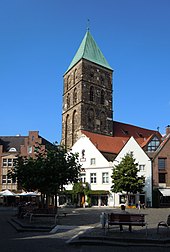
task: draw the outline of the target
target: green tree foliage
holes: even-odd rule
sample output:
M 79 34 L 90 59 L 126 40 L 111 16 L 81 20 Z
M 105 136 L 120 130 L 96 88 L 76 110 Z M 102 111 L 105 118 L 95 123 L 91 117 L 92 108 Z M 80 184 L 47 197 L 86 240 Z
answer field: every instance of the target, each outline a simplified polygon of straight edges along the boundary
M 50 195 L 57 195 L 59 191 L 63 190 L 63 186 L 69 183 L 74 183 L 78 181 L 81 166 L 78 161 L 78 155 L 70 152 L 68 153 L 65 148 L 59 145 L 54 144 L 50 149 L 46 150 L 42 150 L 41 146 L 36 148 L 36 154 L 35 158 L 29 157 L 25 157 L 19 156 L 17 160 L 13 170 L 10 172 L 9 176 L 15 181 L 17 180 L 19 185 L 25 190 L 28 191 L 37 190 L 43 194 Z
M 80 200 L 80 197 L 83 195 L 87 195 L 85 196 L 89 197 L 90 189 L 90 187 L 88 183 L 86 182 L 87 183 L 83 183 L 81 180 L 80 182 L 74 183 L 73 188 L 73 202 L 77 204 Z
M 111 175 L 112 179 L 113 186 L 112 184 L 111 190 L 116 193 L 121 192 L 126 192 L 127 196 L 130 193 L 136 194 L 138 192 L 142 192 L 145 184 L 145 180 L 144 176 L 138 176 L 139 169 L 138 168 L 138 163 L 136 163 L 132 152 L 130 153 L 128 153 L 124 156 L 119 164 L 114 166 L 112 176 Z

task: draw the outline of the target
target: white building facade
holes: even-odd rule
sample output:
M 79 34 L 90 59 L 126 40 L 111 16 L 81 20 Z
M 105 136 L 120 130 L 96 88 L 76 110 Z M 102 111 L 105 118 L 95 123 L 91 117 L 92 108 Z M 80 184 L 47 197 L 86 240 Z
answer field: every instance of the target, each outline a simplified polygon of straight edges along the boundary
M 142 203 L 151 207 L 152 205 L 152 165 L 151 160 L 148 156 L 143 150 L 133 137 L 132 136 L 119 153 L 116 158 L 113 162 L 113 165 L 116 165 L 121 162 L 122 158 L 128 153 L 132 152 L 136 163 L 138 163 L 139 172 L 138 175 L 141 176 L 143 175 L 145 178 L 145 186 L 142 194 L 131 195 L 129 199 L 129 203 L 132 205 L 136 205 L 139 201 Z M 120 194 L 116 194 L 114 195 L 115 201 L 115 205 L 122 204 L 120 203 L 125 203 L 125 197 Z
M 149 158 L 132 136 L 117 156 L 114 162 L 109 162 L 102 154 L 90 140 L 86 135 L 82 135 L 72 147 L 72 153 L 79 153 L 79 161 L 82 166 L 81 177 L 81 181 L 84 183 L 88 183 L 91 191 L 91 206 L 102 206 L 117 207 L 121 204 L 125 203 L 125 193 L 116 193 L 116 194 L 111 191 L 112 181 L 112 174 L 114 165 L 117 165 L 118 162 L 121 162 L 121 159 L 129 152 L 133 152 L 134 157 L 139 165 L 140 170 L 139 175 L 144 175 L 146 183 L 144 190 L 144 194 L 140 195 L 131 195 L 131 202 L 133 206 L 140 200 L 145 204 L 152 199 L 151 169 L 151 162 Z M 72 190 L 72 185 L 66 186 L 66 190 Z

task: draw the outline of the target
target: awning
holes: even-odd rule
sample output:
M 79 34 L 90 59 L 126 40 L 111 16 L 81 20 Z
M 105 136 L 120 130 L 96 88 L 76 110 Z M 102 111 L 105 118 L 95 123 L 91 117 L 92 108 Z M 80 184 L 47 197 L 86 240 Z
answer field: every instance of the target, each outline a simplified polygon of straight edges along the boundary
M 170 188 L 168 189 L 159 189 L 160 193 L 164 196 L 170 196 Z
M 23 192 L 17 195 L 18 196 L 40 196 L 40 193 L 38 192 Z
M 9 190 L 5 190 L 0 192 L 0 196 L 15 196 L 15 193 L 14 193 Z

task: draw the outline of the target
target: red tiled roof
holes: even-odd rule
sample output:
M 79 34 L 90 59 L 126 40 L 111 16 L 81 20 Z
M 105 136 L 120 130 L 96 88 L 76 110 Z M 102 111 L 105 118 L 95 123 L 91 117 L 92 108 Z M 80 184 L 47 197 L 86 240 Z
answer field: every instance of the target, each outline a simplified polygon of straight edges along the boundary
M 113 124 L 113 128 L 114 136 L 125 136 L 127 132 L 127 135 L 132 136 L 136 139 L 137 138 L 146 138 L 150 137 L 151 134 L 155 134 L 161 136 L 161 135 L 158 131 L 154 130 L 147 129 L 132 125 L 119 122 L 114 121 Z
M 147 141 L 151 136 L 156 135 L 161 138 L 161 134 L 157 131 L 147 129 L 132 125 L 114 121 L 113 124 L 113 129 L 114 135 L 112 136 L 108 136 L 100 134 L 98 134 L 86 131 L 82 131 L 82 133 L 89 137 L 93 144 L 102 152 L 104 152 L 118 154 L 123 147 L 129 139 L 132 135 L 133 136 L 141 147 L 144 147 L 148 141 Z

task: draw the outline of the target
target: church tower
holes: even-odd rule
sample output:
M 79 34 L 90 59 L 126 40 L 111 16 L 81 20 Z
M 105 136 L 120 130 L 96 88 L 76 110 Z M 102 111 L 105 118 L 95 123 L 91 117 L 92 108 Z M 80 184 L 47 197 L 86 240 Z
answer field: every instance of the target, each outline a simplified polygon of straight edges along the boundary
M 67 148 L 71 148 L 72 146 L 80 136 L 82 131 L 89 131 L 95 133 L 111 136 L 113 135 L 113 124 L 112 101 L 112 70 L 93 38 L 88 29 L 70 65 L 64 75 L 63 105 L 62 118 L 62 142 Z

